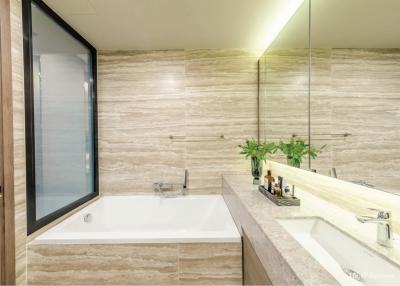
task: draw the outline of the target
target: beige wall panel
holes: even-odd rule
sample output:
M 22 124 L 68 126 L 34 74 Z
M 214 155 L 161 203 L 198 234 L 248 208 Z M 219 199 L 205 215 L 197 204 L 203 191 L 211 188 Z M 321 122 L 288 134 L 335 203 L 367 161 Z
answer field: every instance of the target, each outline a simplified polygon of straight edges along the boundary
M 149 285 L 206 284 L 221 285 L 226 284 L 233 285 L 241 285 L 242 278 L 241 255 L 241 243 L 197 243 L 193 244 L 103 244 L 91 245 L 87 244 L 63 245 L 29 245 L 28 256 L 28 283 L 34 285 Z
M 240 243 L 205 244 L 198 243 L 194 244 L 180 244 L 179 267 L 179 278 L 181 284 L 212 285 L 242 285 L 242 251 Z
M 309 192 L 328 201 L 336 204 L 352 212 L 357 215 L 374 215 L 368 208 L 391 210 L 393 217 L 393 228 L 396 233 L 400 233 L 400 196 L 355 184 L 319 174 L 270 161 L 268 166 L 272 171 L 273 176 L 282 176 L 291 183 L 296 185 L 296 187 Z
M 113 245 L 109 244 L 107 245 L 35 245 L 29 246 L 28 275 L 28 283 L 34 285 L 94 285 L 149 284 L 149 283 L 170 285 L 178 283 L 178 245 L 174 244 L 168 244 L 162 245 L 156 244 L 134 245 L 117 244 Z
M 248 164 L 242 160 L 238 153 L 237 145 L 250 137 L 257 138 L 257 51 L 243 50 L 178 50 L 176 51 L 108 51 L 100 52 L 98 65 L 99 73 L 98 103 L 99 123 L 100 192 L 104 194 L 152 193 L 152 183 L 159 180 L 182 182 L 185 168 L 189 169 L 189 189 L 192 194 L 221 193 L 221 173 L 248 172 Z
M 330 168 L 335 167 L 339 178 L 350 181 L 364 181 L 378 189 L 399 193 L 400 176 L 398 176 L 398 168 L 400 161 L 397 143 L 400 139 L 400 126 L 398 118 L 398 107 L 400 103 L 400 49 L 312 49 L 311 82 L 311 142 L 316 147 L 327 145 L 317 160 L 312 161 L 311 168 L 320 173 L 328 175 Z M 304 138 L 308 137 L 307 123 L 308 101 L 306 84 L 308 79 L 307 62 L 303 49 L 284 49 L 270 51 L 266 57 L 267 65 L 265 86 L 266 90 L 266 98 L 263 103 L 264 120 L 261 122 L 265 125 L 264 134 L 270 141 L 288 137 L 294 133 Z M 275 155 L 271 159 L 284 163 L 286 159 Z M 307 168 L 307 162 L 304 162 L 302 167 Z
M 10 0 L 11 24 L 11 38 L 12 60 L 12 82 L 13 104 L 13 125 L 14 147 L 14 178 L 15 210 L 15 227 L 16 267 L 16 280 L 17 284 L 26 284 L 26 203 L 25 146 L 25 120 L 24 97 L 24 81 L 23 58 L 22 16 L 21 0 Z

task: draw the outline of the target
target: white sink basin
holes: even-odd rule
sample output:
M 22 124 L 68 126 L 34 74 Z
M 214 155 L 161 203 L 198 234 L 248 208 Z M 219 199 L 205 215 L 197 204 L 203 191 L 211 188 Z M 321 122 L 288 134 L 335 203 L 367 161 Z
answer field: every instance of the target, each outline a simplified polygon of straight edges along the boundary
M 387 261 L 341 231 L 329 223 L 319 218 L 303 218 L 299 219 L 279 219 L 278 222 L 308 251 L 341 285 L 400 285 L 400 269 L 393 264 Z

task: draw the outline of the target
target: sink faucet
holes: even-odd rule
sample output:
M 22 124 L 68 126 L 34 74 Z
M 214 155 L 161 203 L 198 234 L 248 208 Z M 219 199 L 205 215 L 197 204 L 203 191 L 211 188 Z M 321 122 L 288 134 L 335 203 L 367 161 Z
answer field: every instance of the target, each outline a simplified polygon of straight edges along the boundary
M 393 240 L 392 219 L 392 215 L 390 211 L 381 210 L 372 208 L 368 209 L 377 212 L 377 216 L 373 217 L 374 216 L 356 216 L 357 220 L 362 223 L 377 223 L 377 243 L 383 246 L 388 247 L 393 247 Z

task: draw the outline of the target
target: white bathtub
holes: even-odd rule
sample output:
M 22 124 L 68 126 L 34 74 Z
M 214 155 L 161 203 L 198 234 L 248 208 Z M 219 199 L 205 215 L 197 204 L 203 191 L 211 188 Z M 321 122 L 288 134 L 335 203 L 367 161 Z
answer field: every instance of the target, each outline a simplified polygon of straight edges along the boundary
M 157 196 L 104 196 L 34 239 L 31 244 L 88 244 L 143 243 L 183 243 L 206 242 L 241 242 L 241 237 L 221 195 L 206 195 L 204 196 L 187 196 L 175 198 L 164 198 Z M 92 215 L 90 222 L 85 222 L 84 217 L 88 214 Z

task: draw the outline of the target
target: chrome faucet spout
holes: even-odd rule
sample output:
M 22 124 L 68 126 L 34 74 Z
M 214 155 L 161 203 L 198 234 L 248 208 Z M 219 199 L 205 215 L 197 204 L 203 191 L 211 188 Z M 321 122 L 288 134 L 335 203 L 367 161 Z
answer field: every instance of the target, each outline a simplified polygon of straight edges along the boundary
M 188 171 L 189 170 L 185 169 L 184 180 L 183 189 L 186 190 L 187 190 L 188 186 L 188 175 L 189 177 Z
M 364 223 L 382 223 L 385 222 L 381 219 L 375 218 L 377 217 L 367 216 L 358 216 L 356 217 L 359 222 Z
M 360 216 L 356 216 L 357 220 L 362 223 L 377 223 L 377 243 L 383 246 L 388 247 L 393 247 L 393 238 L 392 221 L 391 216 L 392 218 L 391 212 L 377 209 L 369 209 L 377 212 L 377 216 L 365 216 L 367 215 Z

